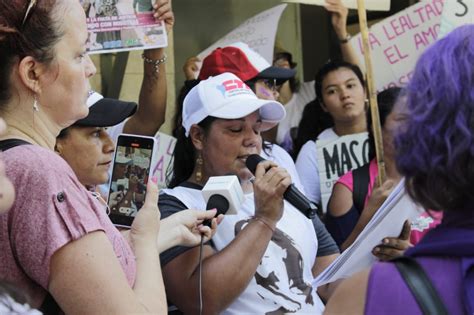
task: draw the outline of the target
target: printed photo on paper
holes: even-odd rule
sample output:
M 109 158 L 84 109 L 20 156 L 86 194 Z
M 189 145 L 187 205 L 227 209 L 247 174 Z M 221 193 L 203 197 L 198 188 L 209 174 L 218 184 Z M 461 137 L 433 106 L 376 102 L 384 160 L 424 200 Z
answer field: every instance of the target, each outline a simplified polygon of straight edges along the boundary
M 89 35 L 87 43 L 87 51 L 92 54 L 146 49 L 164 47 L 168 46 L 168 41 L 164 23 L 155 21 L 153 14 L 153 4 L 154 0 L 80 0 L 83 8 L 86 14 Z

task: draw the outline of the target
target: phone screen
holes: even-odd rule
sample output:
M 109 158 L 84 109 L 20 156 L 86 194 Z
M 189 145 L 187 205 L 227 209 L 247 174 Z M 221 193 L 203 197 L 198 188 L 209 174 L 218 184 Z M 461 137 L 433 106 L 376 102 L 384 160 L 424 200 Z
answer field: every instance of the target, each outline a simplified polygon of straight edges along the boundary
M 131 135 L 120 135 L 117 142 L 108 199 L 108 204 L 110 211 L 109 216 L 114 224 L 129 227 L 138 211 L 144 204 L 146 192 L 146 186 L 150 173 L 151 168 L 154 144 L 154 138 Z

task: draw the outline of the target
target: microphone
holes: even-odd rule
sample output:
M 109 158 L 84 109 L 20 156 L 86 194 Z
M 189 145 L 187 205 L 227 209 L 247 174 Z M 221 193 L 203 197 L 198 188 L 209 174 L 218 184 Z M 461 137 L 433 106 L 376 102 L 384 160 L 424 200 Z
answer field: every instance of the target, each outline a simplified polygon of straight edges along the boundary
M 218 176 L 210 177 L 202 191 L 203 196 L 206 201 L 206 210 L 217 208 L 216 217 L 220 214 L 237 214 L 237 212 L 244 200 L 244 196 L 238 177 L 234 175 L 227 176 Z M 208 219 L 203 222 L 203 224 L 210 227 L 212 220 Z
M 284 199 L 287 201 L 297 209 L 308 218 L 311 219 L 315 217 L 317 213 L 318 207 L 303 195 L 296 187 L 293 183 L 286 189 L 283 195 Z M 246 166 L 254 175 L 256 170 L 257 164 L 266 160 L 257 154 L 253 154 L 248 156 L 246 160 Z
M 226 214 L 229 208 L 229 203 L 227 199 L 223 196 L 218 194 L 213 194 L 209 199 L 207 203 L 206 208 L 208 210 L 216 208 L 217 210 L 215 217 L 216 217 L 221 214 Z M 203 221 L 203 225 L 207 225 L 205 226 L 211 227 L 212 219 L 207 219 Z

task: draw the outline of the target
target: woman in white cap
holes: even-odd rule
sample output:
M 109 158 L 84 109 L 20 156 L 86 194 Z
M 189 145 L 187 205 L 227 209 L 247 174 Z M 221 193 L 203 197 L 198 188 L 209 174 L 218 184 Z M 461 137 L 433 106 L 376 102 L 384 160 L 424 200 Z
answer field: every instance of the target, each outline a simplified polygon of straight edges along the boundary
M 202 309 L 203 313 L 244 314 L 261 314 L 275 312 L 296 312 L 317 314 L 322 312 L 324 306 L 311 284 L 313 276 L 335 257 L 331 255 L 316 258 L 318 250 L 318 240 L 313 223 L 294 207 L 283 201 L 283 194 L 291 183 L 291 179 L 287 171 L 269 160 L 259 163 L 256 169 L 255 178 L 246 166 L 246 159 L 250 154 L 260 154 L 260 132 L 275 126 L 285 115 L 284 107 L 276 101 L 258 99 L 249 87 L 233 74 L 225 73 L 202 81 L 188 93 L 184 101 L 182 125 L 174 153 L 174 172 L 169 186 L 160 197 L 159 205 L 164 217 L 191 207 L 202 209 L 207 206 L 200 190 L 209 177 L 234 174 L 239 177 L 245 198 L 236 215 L 226 216 L 221 223 L 211 244 L 204 245 L 202 259 Z M 168 299 L 184 313 L 197 313 L 199 309 L 199 288 L 198 284 L 199 248 L 176 247 L 164 252 L 161 256 Z

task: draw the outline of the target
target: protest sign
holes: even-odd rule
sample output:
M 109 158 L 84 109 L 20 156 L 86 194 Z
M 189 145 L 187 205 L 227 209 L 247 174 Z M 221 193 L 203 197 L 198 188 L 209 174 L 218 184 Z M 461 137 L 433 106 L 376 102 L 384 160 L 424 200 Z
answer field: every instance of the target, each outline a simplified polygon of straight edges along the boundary
M 155 21 L 152 11 L 152 0 L 80 0 L 86 14 L 88 31 L 89 35 L 87 43 L 87 49 L 90 54 L 137 50 L 164 47 L 168 46 L 168 40 L 164 23 Z
M 239 26 L 199 54 L 198 57 L 202 60 L 216 48 L 225 46 L 237 42 L 244 42 L 251 48 L 257 52 L 271 64 L 273 61 L 273 54 L 275 38 L 279 20 L 283 11 L 287 6 L 286 4 L 282 4 L 264 11 L 240 24 Z
M 158 132 L 155 136 L 157 143 L 155 152 L 154 163 L 151 170 L 151 174 L 157 177 L 158 182 L 158 186 L 160 189 L 166 187 L 166 176 L 168 169 L 172 170 L 172 158 L 174 150 L 176 143 L 176 138 L 161 132 Z
M 378 92 L 389 87 L 405 85 L 409 80 L 417 60 L 426 47 L 433 43 L 437 38 L 440 30 L 441 16 L 443 10 L 443 6 L 446 0 L 430 0 L 420 2 L 372 26 L 369 33 L 369 41 L 374 72 L 375 87 Z M 359 60 L 363 60 L 361 33 L 350 40 L 350 42 L 358 56 Z
M 445 36 L 447 34 L 455 28 L 461 25 L 468 24 L 474 24 L 474 0 L 458 0 L 456 1 L 447 1 L 444 6 L 442 15 L 440 32 L 439 37 Z
M 317 152 L 317 160 L 319 173 L 321 192 L 321 197 L 323 212 L 326 212 L 328 203 L 334 183 L 344 174 L 349 171 L 359 167 L 369 162 L 368 157 L 369 145 L 367 132 L 339 137 L 337 140 L 316 140 Z
M 390 11 L 390 0 L 365 0 L 365 7 L 367 10 L 378 11 Z M 322 6 L 327 5 L 326 0 L 283 0 L 283 2 L 293 3 L 297 3 Z M 357 9 L 357 0 L 342 0 L 343 5 L 350 9 Z

